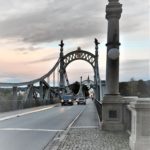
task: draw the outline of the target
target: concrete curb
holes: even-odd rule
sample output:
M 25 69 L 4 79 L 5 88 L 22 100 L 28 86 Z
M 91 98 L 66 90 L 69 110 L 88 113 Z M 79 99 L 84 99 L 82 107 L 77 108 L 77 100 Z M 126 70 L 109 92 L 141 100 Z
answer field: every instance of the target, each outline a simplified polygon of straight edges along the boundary
M 49 142 L 45 148 L 42 150 L 57 150 L 62 142 L 64 141 L 64 143 L 67 137 L 67 135 L 73 125 L 76 121 L 81 115 L 84 111 L 86 109 L 84 108 L 75 118 L 74 120 L 73 118 L 73 120 L 65 130 L 66 131 L 60 132 L 58 132 L 51 142 Z

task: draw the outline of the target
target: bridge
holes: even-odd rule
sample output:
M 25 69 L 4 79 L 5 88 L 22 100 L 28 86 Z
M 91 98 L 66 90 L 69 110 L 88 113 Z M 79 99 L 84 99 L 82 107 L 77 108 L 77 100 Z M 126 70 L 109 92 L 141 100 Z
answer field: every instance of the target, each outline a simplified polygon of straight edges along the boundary
M 99 137 L 101 138 L 97 144 L 99 146 L 98 149 L 105 145 L 104 149 L 111 149 L 112 145 L 108 147 L 106 142 L 110 137 L 110 133 L 107 138 L 107 134 L 111 131 L 116 135 L 111 137 L 110 145 L 118 135 L 116 131 L 121 131 L 124 133 L 128 133 L 128 136 L 125 136 L 125 142 L 121 135 L 119 135 L 116 141 L 118 141 L 113 149 L 123 149 L 140 150 L 142 149 L 149 150 L 150 144 L 150 99 L 140 99 L 137 97 L 122 97 L 119 93 L 119 49 L 120 45 L 119 38 L 119 21 L 122 11 L 122 6 L 119 2 L 119 0 L 110 0 L 106 8 L 106 18 L 108 21 L 107 53 L 106 76 L 106 90 L 103 89 L 104 82 L 101 81 L 98 60 L 99 56 L 98 47 L 100 43 L 97 39 L 94 40 L 95 48 L 95 53 L 93 54 L 80 48 L 64 55 L 64 43 L 62 39 L 59 45 L 60 47 L 60 55 L 55 65 L 43 76 L 28 82 L 14 83 L 0 83 L 0 87 L 5 88 L 11 88 L 13 95 L 13 106 L 16 110 L 16 102 L 19 92 L 23 91 L 24 95 L 23 101 L 30 104 L 38 100 L 44 104 L 54 102 L 61 97 L 62 94 L 65 94 L 69 87 L 69 82 L 66 70 L 67 66 L 74 61 L 80 60 L 84 60 L 92 66 L 94 75 L 93 82 L 89 79 L 85 81 L 81 80 L 79 93 L 81 92 L 82 84 L 91 85 L 94 90 L 95 99 L 94 103 L 89 97 L 87 106 L 77 106 L 77 105 L 65 107 L 59 107 L 59 104 L 53 104 L 53 105 L 36 108 L 14 111 L 10 113 L 4 113 L 0 114 L 0 140 L 0 147 L 5 150 L 11 149 L 12 150 L 46 150 L 53 146 L 55 150 L 57 143 L 62 140 L 63 135 L 67 134 L 70 142 L 70 135 L 74 133 L 74 137 L 72 141 L 76 139 L 78 143 L 82 145 L 79 140 L 80 135 L 73 132 L 75 130 L 68 131 L 71 129 L 84 129 L 88 134 L 83 137 L 87 141 L 88 137 L 94 137 L 98 133 L 88 132 L 90 131 L 98 129 Z M 59 86 L 56 86 L 55 73 L 59 74 Z M 120 139 L 126 144 L 120 147 Z M 52 78 L 53 84 L 50 84 L 50 78 Z M 63 142 L 62 147 L 63 149 L 65 144 Z M 68 147 L 68 143 L 65 148 L 66 150 Z M 92 142 L 92 138 L 88 142 Z M 80 148 L 76 144 L 76 148 Z M 74 144 L 74 141 L 70 145 Z M 96 112 L 95 105 L 97 110 Z M 98 115 L 95 114 L 98 112 Z M 93 143 L 91 143 L 92 147 Z
M 38 99 L 40 102 L 44 103 L 48 101 L 50 102 L 54 102 L 54 98 L 58 97 L 59 99 L 60 94 L 64 94 L 66 90 L 65 89 L 69 86 L 69 82 L 66 70 L 67 66 L 74 61 L 81 60 L 83 60 L 87 62 L 92 66 L 94 74 L 94 85 L 93 85 L 95 93 L 95 98 L 100 101 L 102 99 L 101 86 L 101 82 L 99 73 L 98 56 L 98 46 L 99 42 L 96 38 L 94 42 L 95 44 L 95 54 L 93 54 L 87 51 L 81 49 L 80 47 L 76 50 L 69 53 L 65 55 L 63 54 L 64 48 L 64 44 L 62 40 L 60 44 L 59 43 L 60 49 L 60 55 L 56 63 L 51 69 L 50 71 L 41 77 L 28 82 L 14 83 L 0 83 L 0 87 L 11 87 L 13 92 L 14 108 L 15 109 L 16 102 L 18 94 L 20 91 L 24 91 L 24 96 L 23 103 L 29 103 L 29 104 Z M 56 86 L 55 75 L 56 73 L 59 74 L 59 86 Z M 53 78 L 52 83 L 53 81 L 53 86 L 52 84 L 51 86 L 49 82 L 51 77 Z

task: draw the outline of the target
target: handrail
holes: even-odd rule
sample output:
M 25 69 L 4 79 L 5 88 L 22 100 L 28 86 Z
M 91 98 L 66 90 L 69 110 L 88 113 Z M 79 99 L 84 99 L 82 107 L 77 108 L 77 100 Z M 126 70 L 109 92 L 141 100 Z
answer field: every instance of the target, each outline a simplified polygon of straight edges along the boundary
M 102 120 L 102 104 L 100 100 L 99 102 L 96 98 L 95 100 L 95 103 L 97 110 L 100 120 L 101 122 Z

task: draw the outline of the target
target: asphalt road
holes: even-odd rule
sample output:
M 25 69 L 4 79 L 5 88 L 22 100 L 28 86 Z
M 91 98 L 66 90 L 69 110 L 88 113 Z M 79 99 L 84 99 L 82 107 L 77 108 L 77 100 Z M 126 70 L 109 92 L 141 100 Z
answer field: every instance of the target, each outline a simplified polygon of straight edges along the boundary
M 66 106 L 60 106 L 42 110 L 43 111 L 31 112 L 25 112 L 25 114 L 21 114 L 21 111 L 18 111 L 18 115 L 16 111 L 11 117 L 9 113 L 2 118 L 0 118 L 0 150 L 44 150 L 45 146 L 53 139 L 58 132 L 63 132 L 79 114 L 85 110 L 85 109 L 90 103 L 86 106 L 82 105 Z

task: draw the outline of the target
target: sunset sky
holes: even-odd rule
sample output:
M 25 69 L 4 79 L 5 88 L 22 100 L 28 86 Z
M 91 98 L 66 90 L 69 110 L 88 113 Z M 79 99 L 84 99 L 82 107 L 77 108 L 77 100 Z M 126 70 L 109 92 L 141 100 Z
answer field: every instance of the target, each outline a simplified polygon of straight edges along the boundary
M 83 49 L 95 53 L 94 38 L 96 38 L 100 41 L 99 50 L 99 66 L 101 79 L 105 79 L 106 59 L 106 45 L 105 47 L 107 36 L 107 21 L 105 18 L 105 8 L 108 1 L 106 0 L 88 0 L 84 1 L 78 0 L 4 0 L 0 0 L 0 82 L 18 82 L 27 81 L 38 78 L 48 72 L 53 67 L 59 56 L 59 44 L 61 39 L 63 39 L 65 44 L 64 49 L 65 54 L 73 50 L 76 50 L 79 45 Z M 119 0 L 123 5 L 123 12 L 120 21 L 120 41 L 121 45 L 120 50 L 120 81 L 127 81 L 133 78 L 137 80 L 141 79 L 146 80 L 150 80 L 150 0 Z M 79 79 L 82 75 L 85 80 L 89 75 L 92 80 L 93 76 L 93 71 L 91 66 L 87 62 L 81 61 L 75 61 L 66 68 L 71 83 Z

